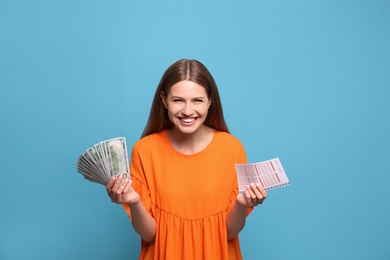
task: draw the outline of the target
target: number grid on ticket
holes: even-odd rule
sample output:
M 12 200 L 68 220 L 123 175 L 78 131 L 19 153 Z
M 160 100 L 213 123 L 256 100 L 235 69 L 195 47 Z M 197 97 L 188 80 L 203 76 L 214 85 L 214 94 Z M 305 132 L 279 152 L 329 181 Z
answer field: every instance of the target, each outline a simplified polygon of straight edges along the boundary
M 249 164 L 236 164 L 236 171 L 238 180 L 239 188 L 239 192 L 243 193 L 247 186 L 252 183 L 256 184 L 257 183 L 263 186 L 267 190 L 278 188 L 284 186 L 289 185 L 290 183 L 278 158 L 267 161 Z

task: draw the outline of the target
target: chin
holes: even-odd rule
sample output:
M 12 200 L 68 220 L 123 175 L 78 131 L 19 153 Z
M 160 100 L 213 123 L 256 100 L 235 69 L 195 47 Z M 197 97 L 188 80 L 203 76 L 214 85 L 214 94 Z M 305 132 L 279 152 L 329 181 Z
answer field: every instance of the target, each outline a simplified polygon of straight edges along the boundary
M 179 125 L 181 126 L 176 127 L 178 131 L 184 134 L 192 134 L 197 132 L 201 127 L 202 126 L 197 124 L 195 125 L 189 126 L 185 126 Z
M 195 128 L 197 129 L 193 128 L 189 129 L 190 128 L 178 128 L 179 132 L 183 134 L 189 135 L 194 133 L 200 128 Z

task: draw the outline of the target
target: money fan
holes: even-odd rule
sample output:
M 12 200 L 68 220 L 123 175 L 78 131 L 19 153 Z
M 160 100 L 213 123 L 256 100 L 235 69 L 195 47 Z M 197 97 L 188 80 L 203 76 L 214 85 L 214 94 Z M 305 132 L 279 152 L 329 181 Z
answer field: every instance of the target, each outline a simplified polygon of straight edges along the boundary
M 127 148 L 125 137 L 118 137 L 108 140 L 102 141 L 87 149 L 79 156 L 77 163 L 76 170 L 81 174 L 89 181 L 101 184 L 105 186 L 112 177 L 120 175 L 124 178 L 130 179 L 130 177 Z

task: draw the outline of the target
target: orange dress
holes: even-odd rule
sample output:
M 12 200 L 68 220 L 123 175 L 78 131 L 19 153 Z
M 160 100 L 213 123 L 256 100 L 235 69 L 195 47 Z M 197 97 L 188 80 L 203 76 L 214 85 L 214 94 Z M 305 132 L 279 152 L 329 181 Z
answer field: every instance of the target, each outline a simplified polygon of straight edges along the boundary
M 242 259 L 238 236 L 228 242 L 226 226 L 226 217 L 235 202 L 238 191 L 238 187 L 234 163 L 247 163 L 245 151 L 240 141 L 228 133 L 215 131 L 212 141 L 203 151 L 192 155 L 181 154 L 174 149 L 169 140 L 168 134 L 166 130 L 141 138 L 134 146 L 132 151 L 130 167 L 133 188 L 138 192 L 146 209 L 156 220 L 156 236 L 153 244 L 142 240 L 140 259 L 179 260 L 199 259 L 204 260 L 233 259 Z M 128 204 L 123 206 L 131 218 L 131 213 Z M 248 208 L 247 213 L 248 215 L 253 208 Z

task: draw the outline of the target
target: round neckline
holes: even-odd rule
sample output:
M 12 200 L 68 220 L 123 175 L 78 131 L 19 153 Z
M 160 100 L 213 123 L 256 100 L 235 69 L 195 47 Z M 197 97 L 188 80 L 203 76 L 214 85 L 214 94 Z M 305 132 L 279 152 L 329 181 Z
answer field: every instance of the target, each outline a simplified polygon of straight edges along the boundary
M 186 154 L 182 153 L 175 149 L 175 148 L 171 142 L 169 136 L 168 129 L 165 129 L 164 132 L 164 136 L 169 144 L 170 149 L 174 151 L 177 154 L 181 156 L 188 157 L 195 156 L 203 153 L 209 149 L 213 145 L 217 131 L 214 128 L 213 131 L 213 135 L 209 144 L 203 149 L 195 153 L 191 154 Z

